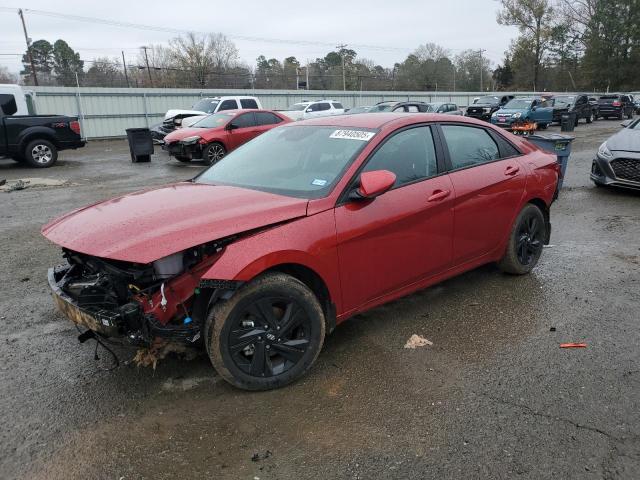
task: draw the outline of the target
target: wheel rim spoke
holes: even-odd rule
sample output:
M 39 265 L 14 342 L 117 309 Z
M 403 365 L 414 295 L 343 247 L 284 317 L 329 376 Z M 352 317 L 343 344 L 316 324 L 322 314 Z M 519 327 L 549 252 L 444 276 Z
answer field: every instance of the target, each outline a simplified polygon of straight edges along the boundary
M 247 346 L 257 341 L 264 333 L 264 329 L 248 329 L 235 330 L 231 332 L 230 337 L 230 351 L 235 352 L 241 350 Z
M 250 367 L 250 373 L 255 376 L 265 376 L 266 374 L 271 372 L 270 366 L 270 362 L 267 362 L 267 352 L 264 343 L 257 343 L 255 347 L 255 352 L 254 352 Z
M 273 344 L 272 348 L 275 350 L 285 358 L 295 364 L 300 360 L 305 353 L 308 345 L 310 341 L 303 339 L 299 340 L 293 340 L 285 342 L 278 344 Z
M 303 311 L 294 303 L 289 303 L 286 308 L 285 312 L 282 318 L 279 323 L 278 332 L 281 337 L 285 337 L 293 327 L 299 325 Z

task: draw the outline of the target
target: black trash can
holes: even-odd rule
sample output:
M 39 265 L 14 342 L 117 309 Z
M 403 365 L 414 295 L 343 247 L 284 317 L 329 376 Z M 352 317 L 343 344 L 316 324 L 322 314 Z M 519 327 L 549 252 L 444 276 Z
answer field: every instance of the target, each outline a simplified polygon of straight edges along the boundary
M 126 130 L 127 137 L 130 149 L 131 159 L 133 163 L 142 162 L 150 162 L 151 156 L 154 152 L 154 147 L 151 132 L 148 128 L 131 128 Z
M 576 123 L 576 112 L 568 112 L 561 115 L 561 131 L 566 132 L 570 132 L 574 131 Z
M 546 151 L 556 154 L 558 163 L 561 167 L 561 178 L 559 178 L 558 187 L 559 191 L 562 187 L 564 178 L 566 173 L 569 157 L 571 153 L 571 144 L 574 139 L 574 137 L 567 136 L 555 133 L 543 135 L 539 134 L 529 136 L 528 140 L 535 144 Z

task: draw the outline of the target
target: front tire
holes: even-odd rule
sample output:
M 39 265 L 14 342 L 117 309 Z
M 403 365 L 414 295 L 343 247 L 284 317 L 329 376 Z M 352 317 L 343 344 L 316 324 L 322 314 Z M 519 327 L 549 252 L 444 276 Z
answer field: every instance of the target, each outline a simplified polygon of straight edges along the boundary
M 591 124 L 592 123 L 594 119 L 593 117 L 594 117 L 593 113 L 590 113 L 586 118 L 586 122 L 587 124 Z
M 23 157 L 26 163 L 30 166 L 38 168 L 47 168 L 52 166 L 56 163 L 58 156 L 57 148 L 49 141 L 40 139 L 32 141 L 26 146 Z
M 223 158 L 226 154 L 226 150 L 223 145 L 217 142 L 214 142 L 205 146 L 202 152 L 202 157 L 206 165 L 212 165 L 216 163 Z
M 210 359 L 217 372 L 228 382 L 239 388 L 247 390 L 267 390 L 282 387 L 302 377 L 313 365 L 323 345 L 325 334 L 325 318 L 318 299 L 306 285 L 295 278 L 281 273 L 268 273 L 244 285 L 229 300 L 216 303 L 208 314 L 203 331 Z
M 507 247 L 504 255 L 497 265 L 503 272 L 515 275 L 521 275 L 529 273 L 537 264 L 542 252 L 547 228 L 544 216 L 541 210 L 536 206 L 532 204 L 527 204 L 521 211 L 515 221 L 510 234 Z

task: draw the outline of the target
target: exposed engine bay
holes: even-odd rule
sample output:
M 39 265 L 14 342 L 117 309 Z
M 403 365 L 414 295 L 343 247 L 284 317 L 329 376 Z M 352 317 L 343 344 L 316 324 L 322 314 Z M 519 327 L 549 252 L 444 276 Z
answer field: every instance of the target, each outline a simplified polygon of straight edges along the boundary
M 150 346 L 157 338 L 193 344 L 199 340 L 201 327 L 210 301 L 234 290 L 237 286 L 236 282 L 228 281 L 221 282 L 201 281 L 202 275 L 217 259 L 223 247 L 234 238 L 230 238 L 185 250 L 147 264 L 139 264 L 95 257 L 63 248 L 63 255 L 68 263 L 49 270 L 49 281 L 54 293 L 54 298 L 59 309 L 76 324 L 86 327 L 104 338 L 122 343 L 140 346 Z

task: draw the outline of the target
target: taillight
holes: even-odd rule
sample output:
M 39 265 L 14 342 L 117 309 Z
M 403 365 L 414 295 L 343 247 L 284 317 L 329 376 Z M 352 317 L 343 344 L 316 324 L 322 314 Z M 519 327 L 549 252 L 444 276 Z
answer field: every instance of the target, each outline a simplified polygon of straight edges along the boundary
M 69 124 L 70 129 L 74 132 L 79 135 L 81 134 L 80 124 L 79 121 L 71 121 Z
M 612 106 L 616 107 L 620 107 L 621 106 L 621 102 L 617 101 L 614 101 L 612 104 Z

